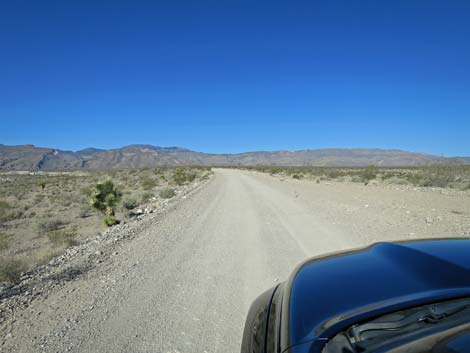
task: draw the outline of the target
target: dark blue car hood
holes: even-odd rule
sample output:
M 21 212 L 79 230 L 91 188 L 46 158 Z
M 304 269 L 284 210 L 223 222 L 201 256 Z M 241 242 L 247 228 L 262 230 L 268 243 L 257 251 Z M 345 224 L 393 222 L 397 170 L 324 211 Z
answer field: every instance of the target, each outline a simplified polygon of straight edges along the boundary
M 365 249 L 308 261 L 298 268 L 288 282 L 290 290 L 285 303 L 289 316 L 288 338 L 284 348 L 315 340 L 315 345 L 321 341 L 325 341 L 344 328 L 356 323 L 384 313 L 431 302 L 452 298 L 470 296 L 470 240 L 458 240 L 437 240 L 397 243 L 379 243 Z

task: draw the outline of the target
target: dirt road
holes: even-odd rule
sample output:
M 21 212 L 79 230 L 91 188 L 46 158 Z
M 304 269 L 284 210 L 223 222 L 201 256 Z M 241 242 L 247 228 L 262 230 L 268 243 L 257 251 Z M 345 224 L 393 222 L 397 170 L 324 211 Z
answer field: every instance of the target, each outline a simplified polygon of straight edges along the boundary
M 199 191 L 181 201 L 175 209 L 157 220 L 144 232 L 129 242 L 120 245 L 115 254 L 90 273 L 71 282 L 15 314 L 15 321 L 8 323 L 8 333 L 3 339 L 2 351 L 34 352 L 238 352 L 245 316 L 252 300 L 263 291 L 286 278 L 297 264 L 310 256 L 364 245 L 379 240 L 442 236 L 460 236 L 469 230 L 469 195 L 450 195 L 340 183 L 331 184 L 275 179 L 268 175 L 234 170 L 216 170 L 214 178 Z

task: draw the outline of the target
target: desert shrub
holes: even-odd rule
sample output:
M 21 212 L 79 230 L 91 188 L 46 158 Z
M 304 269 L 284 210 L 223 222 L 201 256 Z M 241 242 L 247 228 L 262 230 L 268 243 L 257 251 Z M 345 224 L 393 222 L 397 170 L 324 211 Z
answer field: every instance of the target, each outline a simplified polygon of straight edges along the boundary
M 141 184 L 144 190 L 150 190 L 154 188 L 158 185 L 157 181 L 149 177 L 145 177 L 141 182 Z
M 126 175 L 122 175 L 124 176 L 121 176 L 120 181 L 125 184 L 127 184 L 130 180 L 130 176 Z
M 406 173 L 404 176 L 404 177 L 410 184 L 415 185 L 421 185 L 423 178 L 424 177 L 420 174 L 416 172 L 417 173 Z
M 9 245 L 9 239 L 7 235 L 3 233 L 0 233 L 0 251 L 2 251 L 8 249 Z
M 172 178 L 174 183 L 178 185 L 183 185 L 185 181 L 185 173 L 182 169 L 178 169 L 173 173 Z
M 374 166 L 368 166 L 363 170 L 361 174 L 364 183 L 367 184 L 371 181 L 371 180 L 376 179 L 378 172 L 378 168 Z
M 271 175 L 275 175 L 281 173 L 282 171 L 283 170 L 279 167 L 274 167 L 270 168 L 271 169 L 265 171 L 265 172 L 269 172 Z
M 21 210 L 16 210 L 18 211 L 14 211 L 11 215 L 11 218 L 14 219 L 18 219 L 23 218 L 25 217 L 25 213 Z
M 192 182 L 196 179 L 197 175 L 198 174 L 194 171 L 189 171 L 185 174 L 187 175 L 186 179 L 188 182 Z
M 62 206 L 66 207 L 70 207 L 73 203 L 73 200 L 72 199 L 64 198 L 61 203 L 62 205 Z
M 130 210 L 131 210 L 138 206 L 138 203 L 136 199 L 132 198 L 128 198 L 123 201 L 123 205 L 125 209 Z
M 150 193 L 144 193 L 141 198 L 141 202 L 146 202 L 152 198 L 153 196 L 154 198 L 154 194 Z
M 36 194 L 34 197 L 34 201 L 32 201 L 36 204 L 38 204 L 42 202 L 44 198 L 44 195 L 42 194 Z
M 330 179 L 334 179 L 338 178 L 343 175 L 339 170 L 335 169 L 327 169 L 329 170 L 325 171 L 325 175 Z
M 112 215 L 107 215 L 103 220 L 105 225 L 109 227 L 114 225 L 117 224 L 118 224 L 118 220 Z
M 3 258 L 0 262 L 0 282 L 7 282 L 13 284 L 18 282 L 22 273 L 26 270 L 26 266 L 22 260 L 11 258 Z
M 0 222 L 5 221 L 8 217 L 11 207 L 6 201 L 0 200 Z
M 19 219 L 24 217 L 24 212 L 21 210 L 15 210 L 8 212 L 6 211 L 2 213 L 0 210 L 0 223 L 7 222 L 14 220 Z
M 56 231 L 65 227 L 66 223 L 64 220 L 60 219 L 43 219 L 38 221 L 37 226 L 38 229 L 40 233 L 45 233 L 53 231 Z
M 422 170 L 422 177 L 418 184 L 419 186 L 428 187 L 448 187 L 456 180 L 455 169 L 450 167 L 442 166 L 437 166 L 433 167 L 427 167 Z
M 75 226 L 73 229 L 69 230 L 57 230 L 50 232 L 47 234 L 49 241 L 55 245 L 56 246 L 60 246 L 62 245 L 67 246 L 71 246 L 75 244 L 76 243 L 75 239 L 77 235 L 77 229 Z
M 393 176 L 386 179 L 387 183 L 391 184 L 402 185 L 407 185 L 411 183 L 405 178 L 402 178 L 397 176 Z
M 357 175 L 353 175 L 351 178 L 351 181 L 355 183 L 361 183 L 363 182 L 363 178 L 362 177 Z
M 91 208 L 87 205 L 80 207 L 79 212 L 78 214 L 79 218 L 86 218 L 90 216 L 90 214 Z
M 197 175 L 194 171 L 187 171 L 183 169 L 176 169 L 173 174 L 172 178 L 175 184 L 179 185 L 183 185 L 187 182 L 191 182 L 194 181 Z
M 94 188 L 93 193 L 89 201 L 90 206 L 94 208 L 107 215 L 114 215 L 114 209 L 119 202 L 122 196 L 121 192 L 117 190 L 112 180 L 110 178 L 105 180 L 97 183 Z
M 383 181 L 393 178 L 399 178 L 403 175 L 393 172 L 385 171 L 381 171 L 380 174 L 380 176 Z
M 292 178 L 299 180 L 302 179 L 302 175 L 298 174 L 294 174 L 293 173 Z
M 169 199 L 175 196 L 176 194 L 174 189 L 170 188 L 164 188 L 166 189 L 162 189 L 159 194 L 160 197 L 165 199 Z

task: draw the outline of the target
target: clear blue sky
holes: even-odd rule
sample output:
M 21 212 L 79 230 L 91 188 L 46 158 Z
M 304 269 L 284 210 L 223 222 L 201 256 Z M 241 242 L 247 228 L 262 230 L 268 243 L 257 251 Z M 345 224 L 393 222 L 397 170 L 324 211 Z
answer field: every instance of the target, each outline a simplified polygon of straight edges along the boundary
M 31 144 L 74 150 L 91 146 L 105 148 L 137 143 L 184 147 L 209 152 L 337 147 L 365 147 L 396 148 L 447 155 L 470 155 L 470 1 L 357 0 L 343 1 L 259 1 L 201 0 L 187 1 L 35 0 L 27 1 L 9 0 L 0 3 L 0 144 Z

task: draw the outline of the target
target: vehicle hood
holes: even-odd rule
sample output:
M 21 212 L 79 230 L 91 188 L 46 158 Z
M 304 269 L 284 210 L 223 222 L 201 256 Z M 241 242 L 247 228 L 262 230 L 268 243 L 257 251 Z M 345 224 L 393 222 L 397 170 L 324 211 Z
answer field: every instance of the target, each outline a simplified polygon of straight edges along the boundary
M 470 296 L 470 240 L 458 239 L 454 240 L 435 240 L 394 243 L 379 243 L 363 249 L 317 259 L 310 260 L 298 267 L 289 280 L 286 308 L 289 314 L 288 325 L 288 341 L 285 346 L 292 346 L 311 341 L 326 341 L 330 337 L 348 326 L 375 316 L 413 306 L 458 297 Z

